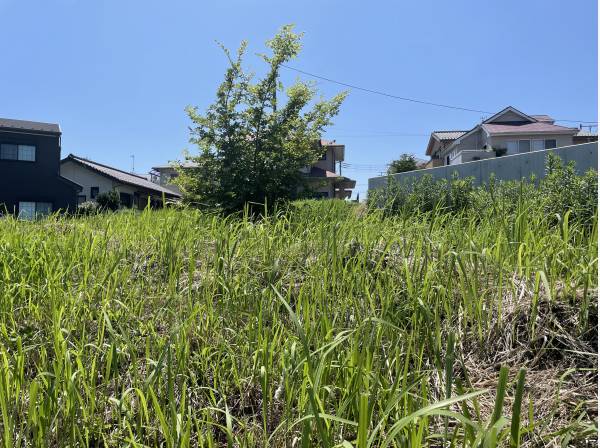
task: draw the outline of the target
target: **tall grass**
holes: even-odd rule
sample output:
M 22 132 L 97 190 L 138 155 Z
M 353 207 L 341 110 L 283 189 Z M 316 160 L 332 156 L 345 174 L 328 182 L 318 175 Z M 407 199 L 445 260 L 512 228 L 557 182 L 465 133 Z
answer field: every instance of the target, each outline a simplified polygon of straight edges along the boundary
M 191 210 L 128 212 L 70 219 L 57 217 L 37 222 L 22 222 L 9 218 L 0 220 L 0 433 L 4 447 L 21 446 L 233 446 L 355 447 L 539 445 L 549 443 L 586 443 L 596 439 L 595 398 L 571 393 L 573 384 L 596 387 L 597 213 L 591 226 L 561 216 L 561 226 L 523 206 L 514 219 L 498 215 L 426 213 L 388 217 L 335 201 L 308 202 L 254 221 L 245 216 L 225 218 Z

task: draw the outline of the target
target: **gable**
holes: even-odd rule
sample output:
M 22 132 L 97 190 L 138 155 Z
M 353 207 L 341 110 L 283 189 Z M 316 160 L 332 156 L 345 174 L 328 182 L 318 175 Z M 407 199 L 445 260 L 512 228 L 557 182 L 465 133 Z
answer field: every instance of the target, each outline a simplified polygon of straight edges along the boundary
M 533 123 L 537 121 L 533 118 L 510 106 L 509 106 L 486 120 L 482 123 L 489 123 L 526 122 Z

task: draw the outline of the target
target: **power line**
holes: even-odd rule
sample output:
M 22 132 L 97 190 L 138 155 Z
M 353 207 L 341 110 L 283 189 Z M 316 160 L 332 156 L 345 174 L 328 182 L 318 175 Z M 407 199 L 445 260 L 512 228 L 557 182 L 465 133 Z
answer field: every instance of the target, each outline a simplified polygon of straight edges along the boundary
M 489 114 L 492 115 L 496 113 L 477 109 L 473 109 L 464 107 L 426 101 L 418 99 L 400 96 L 377 90 L 366 88 L 336 80 L 322 76 L 282 64 L 282 67 L 311 77 L 347 87 L 356 90 L 364 91 L 365 92 L 404 101 L 456 110 L 460 110 L 470 112 Z M 555 119 L 555 121 L 585 123 L 599 123 L 596 121 L 576 120 L 568 119 Z

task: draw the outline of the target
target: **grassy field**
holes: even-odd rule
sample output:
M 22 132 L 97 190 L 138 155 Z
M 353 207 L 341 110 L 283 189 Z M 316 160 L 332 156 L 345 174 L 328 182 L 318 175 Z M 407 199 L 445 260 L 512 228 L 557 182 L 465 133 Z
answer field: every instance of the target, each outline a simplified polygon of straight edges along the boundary
M 117 446 L 284 447 L 525 446 L 597 445 L 597 214 L 587 226 L 564 217 L 550 219 L 523 206 L 515 213 L 414 214 L 389 217 L 338 201 L 299 202 L 292 209 L 256 222 L 242 216 L 225 218 L 190 210 L 127 212 L 77 218 L 55 218 L 34 222 L 0 219 L 0 438 L 4 446 Z

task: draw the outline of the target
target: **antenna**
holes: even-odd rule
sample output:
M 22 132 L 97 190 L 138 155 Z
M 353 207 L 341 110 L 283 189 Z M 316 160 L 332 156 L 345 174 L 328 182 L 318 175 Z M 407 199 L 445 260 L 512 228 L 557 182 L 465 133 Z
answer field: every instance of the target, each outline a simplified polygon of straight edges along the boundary
M 132 160 L 132 167 L 131 172 L 134 173 L 135 173 L 135 155 L 131 154 L 133 155 L 130 155 L 130 156 Z

